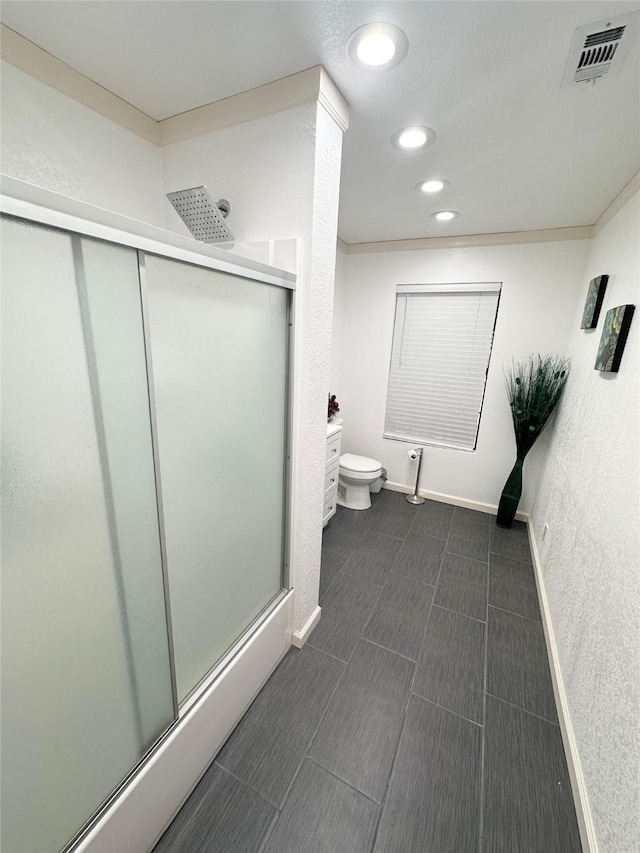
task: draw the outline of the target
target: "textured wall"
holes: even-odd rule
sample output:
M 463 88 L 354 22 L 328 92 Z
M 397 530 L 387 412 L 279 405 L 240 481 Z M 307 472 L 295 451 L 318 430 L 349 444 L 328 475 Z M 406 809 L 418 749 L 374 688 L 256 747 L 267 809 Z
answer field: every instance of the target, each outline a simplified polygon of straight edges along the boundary
M 341 380 L 344 308 L 344 300 L 346 265 L 347 255 L 338 247 L 336 254 L 336 260 L 333 311 L 330 380 L 329 389 L 332 394 L 336 394 L 339 403 L 341 401 Z
M 295 456 L 292 530 L 294 535 L 293 580 L 296 589 L 295 626 L 298 631 L 314 611 L 318 602 L 326 446 L 326 407 L 329 382 L 333 300 L 342 142 L 342 132 L 321 105 L 315 108 L 317 113 L 313 187 L 313 213 L 310 233 L 304 242 L 302 285 L 297 294 L 297 351 L 295 385 L 296 397 L 294 410 Z
M 640 477 L 639 473 L 640 199 L 637 193 L 595 239 L 582 282 L 568 349 L 573 362 L 571 376 L 559 410 L 546 467 L 541 478 L 532 515 L 564 683 L 601 853 L 636 853 L 640 848 L 640 809 L 638 785 L 640 769 L 639 723 L 640 717 Z M 606 310 L 626 302 L 638 305 L 619 374 L 601 374 L 593 368 Z M 610 277 L 597 330 L 578 329 L 589 279 L 604 272 Z M 549 532 L 542 542 L 543 524 L 549 523 Z
M 531 352 L 563 352 L 567 343 L 590 241 L 347 255 L 341 356 L 334 341 L 334 362 L 340 358 L 340 393 L 341 415 L 344 419 L 344 450 L 377 458 L 387 468 L 389 481 L 412 486 L 415 481 L 415 463 L 410 463 L 405 452 L 412 444 L 382 439 L 394 316 L 396 284 L 421 283 L 503 281 L 497 325 L 476 452 L 471 452 L 426 446 L 421 479 L 421 489 L 496 506 L 515 457 L 515 441 L 504 386 L 503 365 L 515 359 L 526 359 Z M 525 485 L 520 509 L 529 510 L 548 438 L 544 434 L 525 462 Z
M 316 126 L 315 105 L 309 104 L 167 145 L 162 148 L 164 190 L 168 192 L 204 184 L 215 201 L 222 196 L 231 202 L 231 210 L 228 222 L 237 242 L 251 242 L 281 238 L 302 237 L 310 228 L 313 200 L 314 143 Z M 168 201 L 164 207 L 165 227 L 188 236 L 188 230 Z
M 163 227 L 164 222 L 160 151 L 158 147 L 6 62 L 2 62 L 2 170 L 5 174 L 85 202 Z
M 318 599 L 326 427 L 326 396 L 328 388 L 331 339 L 331 322 L 342 133 L 322 107 L 311 104 L 166 146 L 163 150 L 165 191 L 206 183 L 214 199 L 222 196 L 230 199 L 232 210 L 228 222 L 237 240 L 244 242 L 299 237 L 298 288 L 296 293 L 292 499 L 292 582 L 296 589 L 295 630 L 299 630 L 315 609 Z M 166 227 L 186 234 L 185 228 L 170 206 L 166 205 Z

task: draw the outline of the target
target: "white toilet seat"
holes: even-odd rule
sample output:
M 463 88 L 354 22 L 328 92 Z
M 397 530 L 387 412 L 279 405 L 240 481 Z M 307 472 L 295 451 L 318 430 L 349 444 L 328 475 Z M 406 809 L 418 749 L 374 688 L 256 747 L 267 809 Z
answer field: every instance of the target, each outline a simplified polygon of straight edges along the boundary
M 369 477 L 376 479 L 380 476 L 382 465 L 377 460 L 367 457 L 361 456 L 354 454 L 346 453 L 340 456 L 339 466 L 350 476 L 362 475 L 362 479 Z
M 347 453 L 340 456 L 339 467 L 338 504 L 349 509 L 364 510 L 371 506 L 370 487 L 381 475 L 382 467 L 380 462 L 369 457 L 365 457 Z

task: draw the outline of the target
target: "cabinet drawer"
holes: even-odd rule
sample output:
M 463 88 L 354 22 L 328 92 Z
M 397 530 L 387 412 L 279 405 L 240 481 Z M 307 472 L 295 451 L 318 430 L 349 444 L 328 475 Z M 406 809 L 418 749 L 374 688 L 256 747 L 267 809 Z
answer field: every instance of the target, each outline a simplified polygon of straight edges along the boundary
M 328 489 L 325 495 L 323 511 L 323 527 L 327 522 L 335 513 L 337 504 L 337 483 L 329 489 Z
M 340 452 L 341 434 L 339 433 L 327 440 L 326 460 L 328 464 L 334 459 L 339 460 Z
M 331 460 L 327 465 L 324 487 L 325 492 L 338 483 L 339 471 L 339 459 Z

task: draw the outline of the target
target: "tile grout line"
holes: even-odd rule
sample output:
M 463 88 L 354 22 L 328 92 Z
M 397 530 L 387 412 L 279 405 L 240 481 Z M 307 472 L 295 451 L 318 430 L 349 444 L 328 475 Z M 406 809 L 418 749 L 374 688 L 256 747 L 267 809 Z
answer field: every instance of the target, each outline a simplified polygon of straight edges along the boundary
M 481 754 L 479 804 L 479 853 L 482 853 L 484 840 L 485 828 L 484 824 L 485 812 L 484 804 L 486 735 L 487 727 L 486 711 L 488 667 L 488 636 L 489 632 L 488 613 L 489 604 L 490 566 L 488 562 L 486 572 L 485 638 L 484 649 L 484 673 L 483 696 L 483 725 Z
M 278 807 L 264 797 L 265 796 L 251 786 L 252 785 L 228 769 L 218 761 L 216 756 L 211 764 L 215 764 L 222 770 L 237 781 L 257 795 L 264 801 L 278 811 L 279 811 Z
M 329 591 L 335 582 L 338 577 L 343 573 L 343 567 L 348 561 L 349 557 L 345 562 L 341 568 L 337 571 L 327 587 L 319 597 L 318 599 L 318 603 L 322 608 L 322 600 L 326 595 Z M 321 567 L 321 574 L 322 572 L 322 565 Z
M 439 583 L 442 567 L 444 562 L 445 552 L 443 552 L 436 582 L 432 599 L 425 622 L 423 636 L 418 653 L 413 675 L 409 689 L 409 696 L 416 695 L 413 691 L 418 668 L 418 664 L 420 660 L 422 651 L 426 641 L 427 628 L 431 619 L 432 610 L 434 606 L 433 602 L 437 593 L 437 584 Z
M 384 646 L 363 636 L 359 639 L 388 652 L 392 654 L 396 655 L 412 663 L 412 664 L 416 664 L 416 660 L 394 650 Z
M 313 645 L 309 639 L 305 645 L 310 647 L 315 651 L 327 656 L 328 657 L 347 666 L 349 662 L 330 653 L 320 648 Z
M 513 611 L 498 606 L 490 603 L 489 602 L 488 606 L 494 609 L 526 620 L 535 623 L 542 625 L 541 619 L 535 619 Z
M 446 544 L 443 551 L 437 576 L 436 581 L 434 585 L 434 593 L 431 604 L 432 608 L 434 606 L 434 602 L 438 591 L 438 586 L 440 581 L 442 570 L 444 564 L 446 552 Z
M 259 849 L 259 853 L 262 853 L 275 827 L 280 816 L 286 805 L 292 789 L 299 775 L 304 762 L 322 723 L 325 717 L 330 704 L 344 676 L 347 669 L 347 665 L 345 665 L 333 689 L 328 697 L 318 723 L 306 746 L 301 760 L 286 790 L 280 806 L 276 807 L 278 810 L 278 815 L 266 835 Z
M 364 626 L 361 634 L 356 641 L 364 639 L 364 635 L 365 635 L 371 621 L 380 603 L 381 598 L 384 591 L 384 587 L 381 587 L 380 593 L 375 603 L 372 608 L 371 612 L 368 617 Z M 352 650 L 352 655 L 355 650 L 355 644 Z
M 433 606 L 443 610 L 463 617 L 478 622 L 483 625 L 487 625 L 484 620 L 478 619 L 460 611 L 445 607 L 441 605 L 436 604 L 434 600 Z
M 404 712 L 403 719 L 390 768 L 381 804 L 377 822 L 370 849 L 371 853 L 375 850 L 380 827 L 386 804 L 397 760 L 399 749 L 406 726 L 408 706 L 412 695 L 412 688 L 417 668 L 417 664 L 415 664 L 413 674 L 407 696 Z
M 326 772 L 334 778 L 354 791 L 375 805 L 378 810 L 382 805 L 370 796 L 359 789 L 353 784 L 344 779 L 321 763 L 318 759 L 314 758 L 306 754 L 305 759 L 309 761 Z
M 452 513 L 448 528 L 444 552 L 445 554 L 451 552 L 448 552 L 449 539 L 450 539 L 453 526 L 453 517 L 455 513 L 455 509 L 453 514 Z M 456 556 L 461 556 L 460 554 Z M 444 560 L 444 555 L 443 558 Z
M 417 693 L 411 691 L 411 695 L 416 698 L 455 716 L 481 729 L 484 728 L 482 724 L 468 718 L 456 712 L 451 709 Z
M 333 554 L 339 554 L 347 559 L 352 555 L 338 548 L 327 547 L 323 544 L 321 544 L 321 551 L 323 550 Z M 321 536 L 324 537 L 324 529 Z M 325 541 L 322 538 L 321 542 Z
M 357 575 L 351 574 L 343 569 L 338 573 L 341 574 L 346 575 L 352 579 L 360 581 L 364 583 L 368 583 L 381 589 L 384 589 L 385 584 L 377 584 L 369 580 L 367 580 Z
M 530 566 L 533 570 L 533 564 L 531 559 L 527 560 L 523 560 L 519 558 L 504 554 L 491 550 L 491 544 L 489 547 L 489 556 L 493 555 L 494 556 L 502 557 L 505 559 L 513 560 L 516 562 L 523 563 Z
M 263 853 L 272 835 L 276 825 L 279 820 L 282 811 L 277 808 L 275 814 L 266 830 L 258 848 L 256 853 Z
M 415 668 L 409 689 L 409 695 L 418 695 L 414 693 L 414 686 L 422 651 L 426 641 L 426 635 L 428 626 L 431 619 L 433 604 L 431 604 L 425 622 L 425 629 L 421 645 L 419 650 Z
M 394 576 L 399 578 L 403 578 L 417 582 L 427 586 L 433 587 L 435 590 L 435 582 L 431 583 L 426 581 L 424 581 L 419 578 L 414 577 L 394 571 L 393 566 L 390 572 L 390 576 Z
M 512 707 L 513 708 L 554 726 L 559 729 L 559 724 L 549 719 L 527 709 L 521 706 L 517 705 L 491 693 L 487 693 L 487 695 L 494 699 Z
M 247 780 L 243 779 L 232 772 L 226 767 L 218 761 L 217 756 L 212 763 L 214 763 L 233 778 L 255 794 L 279 812 L 281 809 L 268 799 L 249 782 Z
M 417 665 L 417 657 L 415 660 L 407 656 L 367 639 L 365 635 L 368 629 L 370 622 L 378 608 L 382 595 L 382 593 L 378 600 L 367 624 L 365 627 L 364 632 L 360 639 L 364 640 L 378 646 L 383 649 L 406 659 Z M 424 643 L 424 639 L 426 632 L 427 621 L 426 619 L 423 628 L 423 633 L 418 650 L 418 656 Z M 436 587 L 431 584 L 422 584 L 425 586 L 429 586 L 433 589 L 431 600 L 429 604 L 429 611 L 430 611 L 436 592 Z M 388 581 L 394 577 L 392 571 L 390 571 L 388 577 Z M 420 582 L 410 578 L 405 579 L 410 580 L 420 583 Z M 412 680 L 412 685 L 415 675 L 415 671 Z M 438 578 L 439 578 L 440 571 L 439 569 Z M 383 590 L 386 589 L 386 584 Z M 440 568 L 442 567 L 442 560 Z
M 370 851 L 373 853 L 377 843 L 380 827 L 390 788 L 397 760 L 399 749 L 406 726 L 408 706 L 413 694 L 413 686 L 415 682 L 418 666 L 417 661 L 414 665 L 413 672 L 407 695 L 404 712 L 403 720 L 386 784 L 384 793 Z M 432 605 L 431 603 L 425 623 L 425 629 L 421 646 L 418 652 L 418 660 L 425 641 L 426 631 L 431 615 Z M 434 598 L 436 593 L 437 584 L 444 559 L 444 551 L 434 590 Z M 415 521 L 415 516 L 410 529 L 411 530 Z

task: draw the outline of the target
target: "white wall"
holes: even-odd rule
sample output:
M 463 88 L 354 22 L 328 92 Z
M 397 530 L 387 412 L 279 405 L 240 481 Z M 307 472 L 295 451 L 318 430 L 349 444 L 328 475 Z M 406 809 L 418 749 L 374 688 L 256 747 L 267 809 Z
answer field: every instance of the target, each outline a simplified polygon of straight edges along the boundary
M 344 315 L 344 305 L 346 264 L 347 256 L 338 246 L 336 256 L 332 330 L 332 343 L 329 388 L 329 393 L 335 394 L 339 403 L 341 403 L 341 372 L 343 360 L 342 355 Z
M 162 193 L 161 153 L 158 147 L 7 62 L 1 62 L 2 123 L 1 139 L 2 155 L 2 173 L 88 203 L 156 225 L 164 226 L 164 208 L 167 202 Z
M 639 490 L 640 406 L 640 198 L 637 193 L 595 238 L 581 284 L 567 350 L 572 360 L 572 372 L 559 411 L 549 455 L 540 482 L 532 517 L 567 698 L 601 853 L 636 853 L 640 848 L 640 808 L 638 787 L 640 764 L 638 725 L 640 718 L 640 510 Z M 619 373 L 605 375 L 593 369 L 606 311 L 626 302 L 637 306 Z M 604 272 L 610 276 L 597 330 L 579 329 L 589 279 Z M 550 531 L 542 542 L 542 526 L 548 522 Z
M 346 255 L 343 335 L 341 344 L 334 342 L 332 373 L 338 371 L 335 362 L 340 359 L 340 414 L 344 419 L 343 450 L 377 458 L 387 470 L 390 482 L 413 487 L 415 480 L 415 463 L 409 462 L 406 452 L 413 444 L 382 439 L 394 317 L 396 284 L 421 283 L 500 281 L 503 285 L 477 446 L 474 453 L 426 446 L 420 488 L 426 491 L 495 507 L 515 457 L 515 441 L 504 387 L 503 364 L 527 358 L 530 353 L 564 353 L 589 249 L 589 240 L 539 244 L 356 254 Z M 519 509 L 529 511 L 548 438 L 544 434 L 527 458 L 524 471 L 524 489 Z
M 215 202 L 223 196 L 232 203 L 228 223 L 237 242 L 248 242 L 299 236 L 311 220 L 314 164 L 314 143 L 316 128 L 316 104 L 308 104 L 299 107 L 167 145 L 163 147 L 163 190 L 168 192 L 204 184 Z M 191 234 L 168 201 L 164 209 L 166 228 L 187 235 Z

